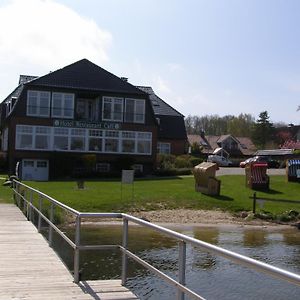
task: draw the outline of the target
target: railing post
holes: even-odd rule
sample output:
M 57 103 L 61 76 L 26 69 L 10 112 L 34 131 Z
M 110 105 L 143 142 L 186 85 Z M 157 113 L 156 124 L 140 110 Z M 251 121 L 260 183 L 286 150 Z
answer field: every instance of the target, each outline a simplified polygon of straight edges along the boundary
M 122 257 L 122 276 L 121 274 L 122 283 L 123 287 L 126 283 L 127 277 L 127 271 L 128 263 L 127 254 L 123 252 Z M 127 219 L 123 219 L 123 230 L 122 245 L 124 249 L 127 249 L 128 243 L 128 221 Z
M 256 211 L 256 203 L 257 197 L 256 196 L 256 192 L 254 192 L 253 197 L 253 212 L 255 215 Z
M 17 196 L 16 194 L 18 206 L 20 210 L 22 210 L 21 206 L 21 202 L 20 198 L 21 200 L 20 195 L 20 187 L 19 183 L 16 183 L 16 188 Z
M 185 285 L 186 281 L 186 242 L 182 241 L 180 241 L 179 244 L 179 275 L 178 282 L 183 285 Z M 179 289 L 178 288 L 177 299 L 178 300 L 184 300 L 185 296 L 184 292 Z
M 75 235 L 75 243 L 76 247 L 74 250 L 74 281 L 75 283 L 79 283 L 79 274 L 80 256 L 80 251 L 78 247 L 80 246 L 80 240 L 81 222 L 81 218 L 79 214 L 76 218 Z
M 29 210 L 29 215 L 28 213 L 29 217 L 29 221 L 31 221 L 32 223 L 33 217 L 33 211 L 32 207 L 33 199 L 33 192 L 31 189 L 30 193 L 30 197 Z
M 41 215 L 42 211 L 42 197 L 43 196 L 39 195 L 39 209 L 38 224 L 38 231 L 40 234 L 41 230 L 41 225 L 42 219 Z
M 51 224 L 49 224 L 49 231 L 48 242 L 50 247 L 52 246 L 53 238 L 53 229 Z M 50 212 L 50 217 L 49 219 L 52 224 L 54 221 L 54 203 L 51 203 Z

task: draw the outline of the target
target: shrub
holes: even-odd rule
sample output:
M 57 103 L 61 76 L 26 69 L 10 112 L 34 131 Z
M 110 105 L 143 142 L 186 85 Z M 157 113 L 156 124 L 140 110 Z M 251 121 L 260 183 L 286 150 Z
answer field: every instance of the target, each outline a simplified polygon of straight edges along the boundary
M 191 165 L 193 166 L 191 167 L 194 167 L 199 164 L 203 162 L 204 160 L 205 159 L 201 158 L 194 157 L 193 156 L 189 158 L 191 159 L 189 160 Z
M 174 155 L 168 154 L 158 154 L 157 157 L 157 168 L 160 169 L 166 170 L 173 169 L 176 157 Z
M 190 175 L 191 173 L 191 169 L 189 168 L 180 168 L 178 169 L 173 168 L 169 169 L 157 169 L 154 173 L 155 175 L 160 176 L 175 176 Z
M 191 168 L 192 166 L 190 159 L 190 157 L 188 156 L 178 156 L 177 158 L 176 156 L 175 163 L 175 167 L 178 168 Z

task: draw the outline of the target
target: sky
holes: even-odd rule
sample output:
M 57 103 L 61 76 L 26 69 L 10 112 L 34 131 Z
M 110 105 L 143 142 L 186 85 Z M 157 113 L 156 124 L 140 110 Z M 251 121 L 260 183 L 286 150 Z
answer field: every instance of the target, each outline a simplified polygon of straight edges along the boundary
M 120 77 L 127 77 L 132 85 L 152 86 L 157 95 L 183 114 L 200 116 L 216 114 L 220 116 L 244 113 L 251 114 L 257 119 L 260 112 L 268 111 L 271 121 L 275 123 L 279 122 L 300 124 L 300 113 L 297 109 L 300 103 L 300 1 L 295 0 L 108 0 L 0 0 L 0 102 L 17 86 L 20 74 L 41 76 L 84 58 L 89 60 Z

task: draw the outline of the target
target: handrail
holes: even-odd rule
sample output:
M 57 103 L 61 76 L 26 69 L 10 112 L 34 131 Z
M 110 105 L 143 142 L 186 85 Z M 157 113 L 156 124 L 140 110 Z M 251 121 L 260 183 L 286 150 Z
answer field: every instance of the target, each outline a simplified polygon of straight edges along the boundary
M 40 219 L 44 219 L 49 227 L 49 244 L 51 247 L 52 241 L 52 235 L 50 231 L 55 230 L 74 250 L 74 282 L 79 283 L 79 267 L 80 251 L 119 248 L 123 254 L 122 261 L 122 284 L 125 285 L 127 278 L 127 257 L 130 257 L 177 288 L 177 299 L 184 299 L 185 293 L 194 299 L 205 299 L 185 286 L 186 244 L 190 244 L 197 247 L 214 254 L 228 259 L 236 263 L 277 278 L 300 286 L 300 275 L 273 266 L 237 253 L 222 248 L 188 236 L 149 222 L 124 213 L 100 213 L 80 212 L 70 207 L 41 192 L 18 181 L 14 180 L 13 184 L 14 198 L 17 205 L 21 208 L 21 199 L 23 202 L 23 207 L 26 208 L 26 213 L 28 220 L 32 220 L 32 211 L 35 211 L 39 217 L 39 227 L 40 225 Z M 178 280 L 173 279 L 143 260 L 127 249 L 128 239 L 128 227 L 129 221 L 147 228 L 160 232 L 160 233 L 175 239 L 179 242 L 179 271 Z M 123 240 L 122 245 L 81 245 L 80 240 L 80 233 L 82 218 L 115 218 L 123 220 Z M 75 215 L 76 219 L 75 226 L 75 242 L 71 241 L 53 222 L 54 205 L 55 205 Z M 49 201 L 51 205 L 50 220 L 42 212 L 42 200 L 43 198 Z M 39 208 L 35 207 L 33 202 L 33 192 L 39 196 Z M 26 192 L 22 193 L 20 190 L 21 187 L 30 192 L 30 198 L 26 199 Z

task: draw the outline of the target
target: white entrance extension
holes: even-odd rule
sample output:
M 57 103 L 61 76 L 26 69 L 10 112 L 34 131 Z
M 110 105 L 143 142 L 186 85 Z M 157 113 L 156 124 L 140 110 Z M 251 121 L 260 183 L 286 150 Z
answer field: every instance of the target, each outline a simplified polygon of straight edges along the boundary
M 48 160 L 32 159 L 23 159 L 22 162 L 22 173 L 21 179 L 24 180 L 47 181 L 48 181 L 49 177 L 49 164 Z

